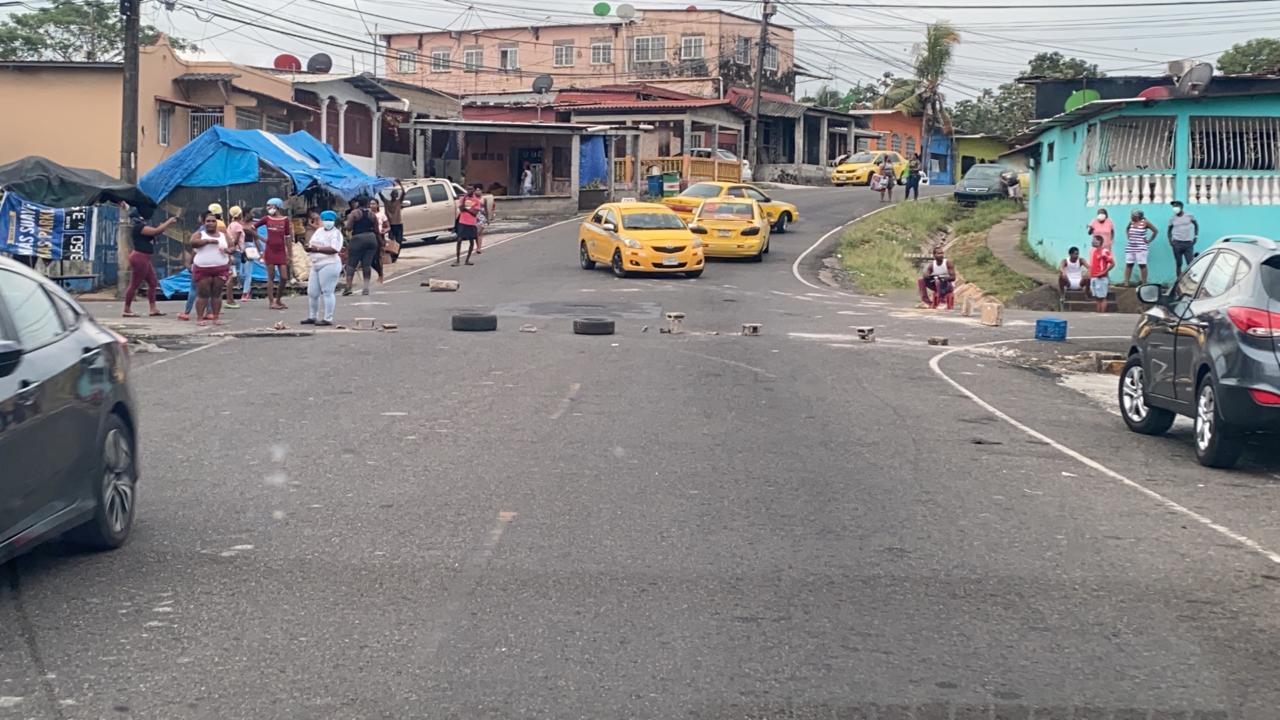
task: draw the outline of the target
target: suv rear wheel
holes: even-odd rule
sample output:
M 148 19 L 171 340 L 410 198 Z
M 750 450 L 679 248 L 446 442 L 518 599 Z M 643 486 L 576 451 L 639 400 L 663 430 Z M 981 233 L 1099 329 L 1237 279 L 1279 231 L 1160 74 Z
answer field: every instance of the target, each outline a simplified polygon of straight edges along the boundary
M 100 473 L 91 479 L 96 506 L 92 520 L 68 533 L 71 540 L 96 550 L 118 549 L 127 539 L 133 522 L 136 498 L 136 470 L 133 439 L 128 427 L 119 416 L 113 414 L 109 416 L 100 452 Z
M 1119 386 L 1119 403 L 1122 416 L 1126 424 L 1132 431 L 1149 435 L 1161 435 L 1168 431 L 1175 418 L 1175 414 L 1170 411 L 1148 405 L 1145 395 L 1145 375 L 1140 355 L 1134 354 L 1128 360 L 1122 371 Z
M 1218 468 L 1230 468 L 1236 464 L 1243 449 L 1243 435 L 1239 430 L 1228 425 L 1221 415 L 1215 385 L 1211 375 L 1206 374 L 1201 381 L 1196 398 L 1196 413 L 1194 419 L 1194 437 L 1196 458 L 1204 466 Z

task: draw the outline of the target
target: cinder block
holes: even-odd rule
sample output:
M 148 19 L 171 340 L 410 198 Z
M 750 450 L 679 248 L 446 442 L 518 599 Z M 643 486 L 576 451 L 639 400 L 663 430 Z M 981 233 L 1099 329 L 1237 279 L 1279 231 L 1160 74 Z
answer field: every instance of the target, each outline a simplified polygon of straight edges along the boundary
M 992 302 L 982 303 L 980 310 L 980 323 L 987 326 L 997 327 L 1001 326 L 1003 322 L 1003 306 L 998 303 Z

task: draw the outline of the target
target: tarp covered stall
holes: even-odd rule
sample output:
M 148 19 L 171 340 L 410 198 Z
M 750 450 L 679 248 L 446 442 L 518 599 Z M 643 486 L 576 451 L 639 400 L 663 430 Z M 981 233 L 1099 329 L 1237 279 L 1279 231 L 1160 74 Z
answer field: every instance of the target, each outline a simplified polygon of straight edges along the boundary
M 58 208 L 88 206 L 103 203 L 117 203 L 122 201 L 149 212 L 156 204 L 134 185 L 123 182 L 97 170 L 67 167 L 43 157 L 29 156 L 0 166 L 0 187 L 15 192 L 31 202 Z

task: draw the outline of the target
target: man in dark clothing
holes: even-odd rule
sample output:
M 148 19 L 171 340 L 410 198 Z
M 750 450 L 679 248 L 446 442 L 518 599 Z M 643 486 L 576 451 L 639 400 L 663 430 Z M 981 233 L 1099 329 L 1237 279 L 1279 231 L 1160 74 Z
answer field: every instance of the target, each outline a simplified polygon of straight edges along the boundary
M 1169 241 L 1172 248 L 1175 262 L 1175 276 L 1181 276 L 1184 261 L 1189 267 L 1195 256 L 1194 249 L 1199 230 L 1198 223 L 1194 216 L 1184 212 L 1183 203 L 1175 200 L 1171 204 L 1174 213 L 1170 218 L 1167 229 Z

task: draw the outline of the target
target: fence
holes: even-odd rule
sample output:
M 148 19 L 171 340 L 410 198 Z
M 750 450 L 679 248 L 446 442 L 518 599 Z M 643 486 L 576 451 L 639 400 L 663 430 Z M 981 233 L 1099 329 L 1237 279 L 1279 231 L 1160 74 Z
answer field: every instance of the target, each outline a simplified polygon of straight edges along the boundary
M 742 181 L 742 163 L 723 161 L 707 158 L 693 158 L 686 156 L 641 158 L 641 163 L 647 174 L 652 174 L 655 167 L 659 173 L 676 172 L 687 182 L 716 181 L 738 182 Z
M 1121 204 L 1162 204 L 1174 200 L 1174 174 L 1157 174 L 1118 175 L 1097 177 L 1087 179 L 1086 190 L 1086 205 L 1091 206 L 1105 206 Z
M 1280 175 L 1272 174 L 1259 175 L 1253 174 L 1193 174 L 1188 177 L 1187 202 L 1193 204 L 1222 205 L 1280 205 Z

